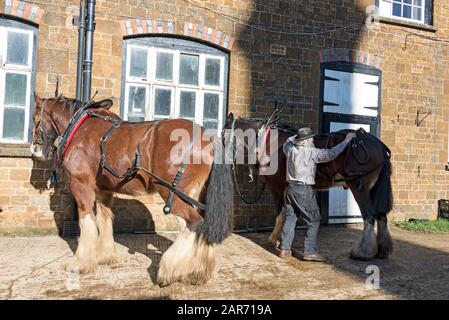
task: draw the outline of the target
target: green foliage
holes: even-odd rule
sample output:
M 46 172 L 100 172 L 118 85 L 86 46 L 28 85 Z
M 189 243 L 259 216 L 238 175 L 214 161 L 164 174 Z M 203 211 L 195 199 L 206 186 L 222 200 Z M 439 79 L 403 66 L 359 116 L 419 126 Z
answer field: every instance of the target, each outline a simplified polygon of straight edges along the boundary
M 424 233 L 449 233 L 449 220 L 441 219 L 430 221 L 399 221 L 393 222 L 395 226 L 406 230 L 419 232 Z

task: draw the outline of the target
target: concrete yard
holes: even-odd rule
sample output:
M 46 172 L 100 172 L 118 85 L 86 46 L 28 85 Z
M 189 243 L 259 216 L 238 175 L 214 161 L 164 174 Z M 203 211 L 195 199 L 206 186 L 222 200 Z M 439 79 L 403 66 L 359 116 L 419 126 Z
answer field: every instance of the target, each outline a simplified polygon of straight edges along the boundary
M 369 262 L 352 261 L 348 257 L 349 250 L 361 233 L 361 229 L 340 227 L 322 227 L 320 234 L 320 251 L 330 259 L 327 263 L 304 262 L 295 258 L 282 260 L 276 256 L 276 251 L 264 243 L 269 233 L 234 234 L 218 250 L 217 267 L 212 280 L 205 285 L 199 286 L 176 284 L 161 288 L 154 284 L 159 261 L 162 254 L 172 242 L 174 234 L 135 235 L 127 234 L 116 235 L 120 257 L 119 263 L 109 267 L 100 265 L 95 272 L 80 276 L 65 271 L 72 258 L 73 250 L 76 246 L 76 239 L 63 239 L 56 236 L 34 237 L 0 237 L 0 299 L 235 299 L 449 299 L 449 234 L 423 234 L 400 230 L 391 226 L 395 249 L 392 258 L 388 260 L 375 259 Z M 365 283 L 367 277 L 366 268 L 370 265 L 378 266 L 380 273 L 380 290 L 368 288 Z M 301 252 L 304 231 L 298 231 L 294 247 Z

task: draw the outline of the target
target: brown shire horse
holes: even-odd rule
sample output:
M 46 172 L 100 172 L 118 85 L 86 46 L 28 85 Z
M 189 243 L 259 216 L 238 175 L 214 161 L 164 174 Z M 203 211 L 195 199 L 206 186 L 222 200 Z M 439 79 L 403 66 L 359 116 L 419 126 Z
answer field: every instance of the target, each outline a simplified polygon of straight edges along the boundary
M 392 253 L 393 245 L 387 223 L 387 213 L 392 210 L 393 203 L 391 179 L 390 149 L 375 136 L 359 130 L 356 139 L 351 144 L 356 143 L 354 151 L 350 145 L 338 158 L 331 162 L 317 165 L 316 190 L 325 190 L 339 185 L 350 189 L 361 211 L 364 222 L 364 228 L 362 237 L 350 253 L 351 259 L 368 260 L 374 257 L 386 258 Z M 264 150 L 258 150 L 259 154 L 263 152 L 269 155 L 268 160 L 263 163 L 257 158 L 256 166 L 273 198 L 277 217 L 275 227 L 268 240 L 275 246 L 280 236 L 283 222 L 282 208 L 284 204 L 283 195 L 287 185 L 286 178 L 286 157 L 282 150 L 283 143 L 291 136 L 296 134 L 296 129 L 280 124 L 276 124 L 271 127 L 278 130 L 277 148 L 270 147 L 272 140 L 258 135 L 258 141 L 266 141 Z M 227 116 L 225 128 L 241 129 L 242 131 L 251 130 L 258 132 L 264 124 L 264 121 L 245 119 L 239 118 L 235 120 L 232 113 Z M 314 137 L 314 145 L 319 148 L 330 148 L 343 141 L 348 130 L 343 130 L 335 133 L 318 135 Z M 244 152 L 249 153 L 252 145 L 235 133 L 235 145 L 244 145 Z M 273 174 L 263 175 L 264 170 L 273 160 L 277 161 L 277 169 Z M 230 138 L 230 130 L 226 130 L 224 138 L 227 144 Z M 377 240 L 374 232 L 374 225 L 377 220 Z M 365 146 L 356 146 L 361 143 Z
M 189 153 L 202 156 L 201 161 L 187 163 L 176 187 L 195 200 L 207 205 L 207 209 L 202 210 L 174 196 L 172 209 L 174 214 L 185 220 L 186 227 L 169 249 L 163 255 L 160 262 L 157 280 L 159 285 L 167 285 L 176 281 L 198 284 L 203 283 L 210 279 L 215 263 L 214 246 L 224 240 L 232 230 L 232 183 L 229 166 L 216 163 L 213 159 L 220 147 L 216 140 L 204 135 L 205 139 L 196 140 L 194 145 L 191 141 L 171 139 L 171 133 L 176 129 L 183 129 L 191 140 L 195 129 L 200 131 L 202 137 L 205 129 L 189 121 L 180 119 L 135 123 L 123 122 L 112 131 L 107 140 L 106 162 L 115 172 L 122 173 L 132 167 L 138 147 L 141 151 L 141 166 L 169 183 L 173 181 L 182 161 L 172 161 L 170 153 L 175 145 Z M 114 121 L 119 120 L 118 116 L 105 108 L 93 105 L 92 109 L 97 114 L 108 117 L 109 121 L 96 117 L 89 117 L 82 123 L 65 151 L 63 157 L 54 156 L 54 160 L 58 167 L 64 170 L 67 184 L 78 205 L 80 233 L 78 247 L 75 254 L 77 265 L 82 273 L 94 270 L 97 264 L 109 264 L 117 261 L 116 250 L 113 235 L 112 213 L 111 209 L 114 192 L 134 196 L 158 192 L 164 200 L 169 197 L 169 190 L 143 171 L 139 169 L 126 179 L 116 177 L 101 166 L 100 140 Z M 39 160 L 47 160 L 57 153 L 57 137 L 61 136 L 68 127 L 72 117 L 82 105 L 75 100 L 62 97 L 42 99 L 35 94 L 36 108 L 34 116 L 34 131 L 32 152 Z M 112 105 L 112 100 L 109 100 L 108 106 Z

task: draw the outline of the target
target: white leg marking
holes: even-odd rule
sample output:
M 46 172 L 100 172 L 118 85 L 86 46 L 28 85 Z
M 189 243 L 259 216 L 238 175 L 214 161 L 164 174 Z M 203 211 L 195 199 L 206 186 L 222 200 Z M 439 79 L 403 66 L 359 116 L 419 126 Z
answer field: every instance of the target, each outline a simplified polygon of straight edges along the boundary
M 94 270 L 96 266 L 96 248 L 98 237 L 98 230 L 94 219 L 92 214 L 88 214 L 83 218 L 79 221 L 80 229 L 80 237 L 78 243 L 78 247 L 75 255 L 78 261 L 81 274 L 90 272 Z
M 159 267 L 157 282 L 161 287 L 177 281 L 193 284 L 199 284 L 206 283 L 211 277 L 215 264 L 215 258 L 213 245 L 209 245 L 202 237 L 186 228 L 183 232 L 179 234 L 176 240 L 168 250 L 162 256 Z

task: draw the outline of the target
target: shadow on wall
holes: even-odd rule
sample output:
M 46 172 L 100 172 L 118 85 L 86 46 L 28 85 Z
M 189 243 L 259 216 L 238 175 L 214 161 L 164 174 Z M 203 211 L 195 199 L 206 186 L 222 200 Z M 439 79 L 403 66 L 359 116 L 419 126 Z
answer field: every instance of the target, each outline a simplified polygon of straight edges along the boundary
M 345 2 L 341 1 L 275 1 L 253 0 L 251 6 L 251 16 L 245 25 L 236 25 L 236 41 L 231 59 L 230 98 L 230 110 L 240 116 L 251 118 L 266 118 L 274 109 L 276 101 L 287 104 L 282 113 L 282 121 L 294 127 L 310 126 L 317 133 L 319 128 L 320 82 L 321 70 L 320 53 L 322 49 L 335 48 L 358 49 L 362 34 L 361 28 L 366 20 L 365 8 L 368 1 Z M 267 191 L 257 205 L 245 205 L 235 191 L 236 216 L 235 221 L 237 229 L 273 226 L 277 214 L 270 195 Z M 243 173 L 238 179 L 242 189 L 249 199 L 253 198 L 254 187 L 242 178 Z M 277 53 L 271 50 L 271 46 L 277 46 Z M 248 172 L 248 169 L 241 168 L 240 172 Z M 249 102 L 244 104 L 236 102 L 240 100 Z M 335 31 L 349 25 L 345 30 Z
M 33 159 L 33 166 L 30 181 L 34 188 L 40 191 L 41 195 L 36 200 L 40 211 L 52 211 L 54 219 L 59 235 L 63 236 L 64 221 L 71 221 L 71 198 L 70 191 L 65 186 L 64 173 L 57 173 L 58 183 L 58 187 L 50 189 L 48 188 L 52 170 L 51 166 L 51 162 L 41 162 Z M 114 232 L 131 232 L 135 231 L 148 232 L 155 230 L 155 225 L 151 213 L 143 203 L 134 199 L 125 199 L 114 197 L 114 204 L 112 209 L 114 216 Z M 44 194 L 48 192 L 48 196 Z

